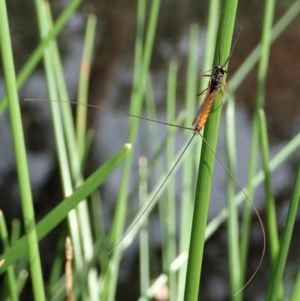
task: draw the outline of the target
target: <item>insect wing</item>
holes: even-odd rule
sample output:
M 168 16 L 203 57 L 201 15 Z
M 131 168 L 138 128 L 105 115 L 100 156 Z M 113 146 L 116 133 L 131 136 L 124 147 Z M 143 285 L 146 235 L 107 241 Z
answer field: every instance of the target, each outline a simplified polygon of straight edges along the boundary
M 211 92 L 207 91 L 206 95 L 200 107 L 199 108 L 195 117 L 192 124 L 193 126 L 197 124 L 201 118 L 203 116 L 201 116 L 204 110 L 207 106 L 211 106 L 212 103 L 215 95 L 215 92 L 209 93 Z M 209 114 L 210 108 L 209 110 L 207 115 Z M 207 118 L 208 116 L 206 116 L 206 120 Z M 205 111 L 207 111 L 206 109 Z

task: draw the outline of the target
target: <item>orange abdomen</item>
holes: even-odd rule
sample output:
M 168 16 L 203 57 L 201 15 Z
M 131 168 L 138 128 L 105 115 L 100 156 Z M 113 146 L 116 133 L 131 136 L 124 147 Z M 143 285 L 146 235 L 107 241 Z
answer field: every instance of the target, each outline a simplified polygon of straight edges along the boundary
M 215 97 L 215 93 L 211 93 L 209 97 L 205 102 L 204 107 L 203 105 L 202 111 L 197 122 L 196 126 L 194 130 L 196 132 L 200 132 L 203 127 L 205 124 L 209 115 L 213 102 Z

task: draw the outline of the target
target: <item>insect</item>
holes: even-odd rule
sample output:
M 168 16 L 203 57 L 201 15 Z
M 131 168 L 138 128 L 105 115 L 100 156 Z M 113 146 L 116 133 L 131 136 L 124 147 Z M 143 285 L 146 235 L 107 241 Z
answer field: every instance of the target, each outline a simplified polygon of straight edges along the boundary
M 198 97 L 206 92 L 206 95 L 193 121 L 192 125 L 196 125 L 194 131 L 196 132 L 200 132 L 204 126 L 207 120 L 212 106 L 215 99 L 216 93 L 218 93 L 223 84 L 228 93 L 228 90 L 227 85 L 223 83 L 222 79 L 225 73 L 227 73 L 227 69 L 223 66 L 219 65 L 215 67 L 215 72 L 213 75 L 209 75 L 201 74 L 204 76 L 209 76 L 210 78 L 208 88 L 197 94 Z M 224 102 L 221 96 L 222 105 L 223 104 L 224 106 Z
M 204 99 L 197 112 L 192 124 L 195 128 L 184 128 L 186 129 L 193 130 L 193 135 L 170 171 L 163 182 L 141 214 L 139 218 L 135 220 L 135 221 L 122 238 L 113 248 L 109 253 L 110 254 L 116 247 L 120 245 L 127 235 L 137 224 L 143 215 L 148 209 L 162 188 L 165 184 L 184 154 L 187 149 L 196 135 L 200 135 L 220 163 L 236 184 L 242 192 L 247 200 L 253 208 L 259 221 L 263 236 L 263 248 L 260 260 L 254 272 L 247 282 L 233 295 L 237 295 L 239 293 L 252 281 L 259 269 L 262 263 L 264 257 L 266 245 L 266 239 L 264 226 L 260 216 L 256 208 L 245 192 L 230 171 L 218 156 L 200 132 L 203 128 L 208 118 L 217 94 L 219 93 L 222 104 L 225 105 L 220 91 L 222 85 L 228 93 L 228 89 L 227 84 L 223 82 L 223 77 L 227 72 L 226 66 L 228 63 L 233 51 L 235 45 L 241 31 L 240 31 L 235 41 L 231 51 L 224 65 L 220 64 L 214 68 L 214 73 L 209 75 L 205 72 L 200 75 L 210 77 L 208 87 L 196 95 L 199 96 L 205 94 Z M 174 126 L 174 125 L 162 122 L 158 122 L 168 125 Z M 220 52 L 219 57 L 220 59 Z
M 223 66 L 219 62 L 219 66 L 215 66 L 213 74 L 208 74 L 205 72 L 200 75 L 211 78 L 209 80 L 208 87 L 196 96 L 200 96 L 205 94 L 204 99 L 197 112 L 192 124 L 194 128 L 183 127 L 134 115 L 133 115 L 115 110 L 105 108 L 87 104 L 83 104 L 89 107 L 100 109 L 120 114 L 138 118 L 145 120 L 157 122 L 163 124 L 177 127 L 192 130 L 193 134 L 186 146 L 158 189 L 141 214 L 133 223 L 121 239 L 108 254 L 112 253 L 123 241 L 131 231 L 138 223 L 143 215 L 149 208 L 171 175 L 196 135 L 200 135 L 210 149 L 227 172 L 237 185 L 253 208 L 259 220 L 262 229 L 263 237 L 263 249 L 261 258 L 257 267 L 254 273 L 246 283 L 236 294 L 245 288 L 251 281 L 259 269 L 264 256 L 266 244 L 265 232 L 262 220 L 261 219 L 257 210 L 252 202 L 229 170 L 210 146 L 206 139 L 202 136 L 201 132 L 209 116 L 213 104 L 218 94 L 220 95 L 220 99 L 223 105 L 224 103 L 220 91 L 223 86 L 228 91 L 227 84 L 223 82 L 223 78 L 227 71 L 227 65 L 232 54 L 236 41 L 235 42 L 231 52 Z

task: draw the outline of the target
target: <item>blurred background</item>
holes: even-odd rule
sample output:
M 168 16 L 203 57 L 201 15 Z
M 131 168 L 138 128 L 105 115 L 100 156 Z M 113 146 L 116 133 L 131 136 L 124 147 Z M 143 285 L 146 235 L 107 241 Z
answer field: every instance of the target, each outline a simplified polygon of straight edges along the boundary
M 89 103 L 128 112 L 131 90 L 134 43 L 136 31 L 136 1 L 123 0 L 85 1 L 70 20 L 58 38 L 59 47 L 62 54 L 65 73 L 70 95 L 76 100 L 78 79 L 87 14 L 93 13 L 98 17 L 96 43 L 89 87 Z M 203 70 L 201 65 L 206 39 L 207 14 L 209 1 L 185 0 L 162 1 L 156 34 L 154 50 L 150 67 L 155 96 L 161 121 L 165 119 L 165 91 L 168 67 L 171 60 L 176 60 L 179 66 L 177 90 L 177 112 L 183 109 L 190 25 L 195 23 L 200 27 L 199 44 L 199 75 Z M 265 100 L 265 111 L 267 118 L 271 156 L 277 153 L 300 129 L 300 105 L 299 101 L 300 89 L 300 15 L 295 19 L 273 44 L 271 50 Z M 41 63 L 19 93 L 26 139 L 37 222 L 61 200 L 61 192 L 48 104 L 44 103 L 24 103 L 23 98 L 47 98 L 47 89 L 43 73 L 43 65 Z M 126 142 L 127 117 L 91 109 L 88 112 L 88 126 L 95 130 L 95 137 L 86 170 L 87 175 L 108 158 Z M 0 208 L 4 212 L 8 225 L 15 219 L 21 219 L 18 185 L 7 111 L 0 118 Z M 207 300 L 227 300 L 227 284 L 226 229 L 222 226 L 205 246 L 205 258 L 201 281 L 201 296 Z M 234 36 L 243 27 L 231 58 L 227 80 L 230 92 L 230 77 L 260 41 L 264 6 L 264 1 L 253 0 L 239 2 Z M 251 119 L 253 114 L 257 77 L 257 65 L 234 93 L 237 107 L 238 178 L 242 185 L 246 184 L 251 132 Z M 7 3 L 9 15 L 16 68 L 19 71 L 39 42 L 39 35 L 32 1 L 23 2 L 12 0 Z M 279 225 L 285 220 L 296 164 L 299 157 L 299 152 L 272 175 Z M 122 263 L 117 296 L 117 300 L 135 300 L 138 296 L 138 268 L 137 249 L 133 246 L 129 251 Z M 105 200 L 105 222 L 108 228 L 114 211 L 114 204 L 118 189 L 119 169 L 101 188 L 102 195 Z M 269 259 L 267 254 L 258 275 L 245 292 L 245 300 L 261 300 L 264 295 L 264 282 L 269 276 Z M 217 175 L 215 180 L 210 211 L 211 218 L 224 207 L 225 197 L 224 188 L 224 171 L 217 162 L 215 171 Z M 57 234 L 67 233 L 66 225 L 61 225 L 45 240 L 41 241 L 41 247 L 45 278 L 47 278 L 47 266 L 51 265 L 52 255 L 50 251 Z M 255 269 L 261 255 L 262 241 L 258 222 L 254 217 L 253 226 L 253 239 L 251 243 L 249 265 Z M 290 268 L 290 274 L 285 277 L 293 277 L 299 264 L 299 245 L 295 239 L 287 264 Z M 288 0 L 279 0 L 276 4 L 274 23 L 284 14 L 294 1 Z M 54 18 L 60 14 L 67 1 L 50 1 Z M 264 199 L 263 188 L 256 193 L 255 201 L 261 213 L 264 218 Z M 219 136 L 218 154 L 224 159 L 223 152 L 225 135 L 222 127 Z M 136 146 L 137 151 L 133 166 L 133 176 L 137 177 L 137 163 L 142 147 Z M 5 95 L 5 84 L 0 72 L 0 96 Z M 184 139 L 180 132 L 177 139 L 179 145 Z M 129 284 L 132 289 L 130 296 L 126 292 Z M 195 116 L 186 116 L 192 121 Z M 146 138 L 140 133 L 141 140 Z M 156 251 L 159 252 L 159 240 Z M 299 215 L 297 225 L 299 230 Z

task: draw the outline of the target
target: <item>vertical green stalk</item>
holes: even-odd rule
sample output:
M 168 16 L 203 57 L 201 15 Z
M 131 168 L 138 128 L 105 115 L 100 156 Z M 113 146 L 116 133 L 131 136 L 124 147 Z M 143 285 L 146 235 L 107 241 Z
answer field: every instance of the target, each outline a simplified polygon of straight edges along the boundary
M 229 263 L 230 289 L 231 300 L 241 300 L 242 294 L 235 294 L 242 286 L 240 274 L 239 242 L 239 237 L 238 216 L 237 207 L 233 200 L 234 200 L 235 191 L 234 187 L 235 184 L 233 179 L 228 175 L 227 178 L 227 205 L 228 211 L 227 228 L 228 242 L 227 246 Z M 227 164 L 228 168 L 233 175 L 235 174 L 236 162 L 236 152 L 235 129 L 235 103 L 232 95 L 227 103 L 226 110 L 226 142 L 227 150 L 226 148 Z
M 146 0 L 141 0 L 138 2 L 137 19 L 137 29 L 135 49 L 135 56 L 133 78 L 133 85 L 131 99 L 131 104 L 130 113 L 138 115 L 142 104 L 137 103 L 142 101 L 143 91 L 141 85 L 141 81 L 142 73 L 146 71 L 147 72 L 148 67 L 143 60 L 143 37 L 141 34 L 143 33 L 144 21 L 142 20 L 145 16 L 142 10 L 145 6 L 144 1 Z M 131 156 L 127 163 L 124 167 L 120 188 L 119 197 L 117 202 L 115 215 L 110 236 L 111 236 L 111 244 L 112 248 L 121 238 L 124 224 L 124 216 L 126 216 L 126 209 L 127 185 L 126 174 L 128 176 L 131 165 Z M 129 133 L 128 142 L 131 143 L 135 142 L 135 136 L 137 128 L 137 119 L 130 118 Z
M 194 161 L 198 166 L 199 162 L 199 158 L 198 154 L 201 150 L 202 140 L 198 139 L 192 147 L 194 148 L 193 154 L 194 160 L 185 160 L 183 170 L 183 181 L 182 202 L 181 215 L 180 246 L 180 251 L 188 251 L 190 239 L 191 223 L 190 217 L 193 211 L 191 199 L 192 199 L 191 189 L 194 182 L 194 172 L 193 172 Z M 195 87 L 196 86 L 195 79 L 197 79 L 197 57 L 198 37 L 199 31 L 195 25 L 191 29 L 190 54 L 189 53 L 188 74 L 186 96 L 186 109 L 188 118 L 186 120 L 186 126 L 191 126 L 191 119 L 195 111 L 196 90 Z M 219 9 L 219 0 L 211 0 L 209 6 L 207 32 L 207 35 L 203 65 L 203 72 L 211 68 L 211 63 L 213 59 L 213 52 L 217 30 L 217 21 Z M 187 262 L 184 263 L 179 272 L 178 296 L 178 300 L 183 300 L 184 288 L 186 281 Z M 199 90 L 200 91 L 204 90 L 207 86 L 207 80 L 201 80 L 201 84 Z M 191 133 L 186 130 L 186 135 L 187 139 L 190 139 Z
M 268 240 L 271 258 L 272 264 L 274 264 L 276 257 L 278 253 L 279 245 L 279 241 L 277 229 L 277 221 L 276 214 L 275 201 L 273 197 L 272 189 L 271 174 L 269 166 L 269 150 L 267 130 L 267 125 L 265 115 L 263 109 L 259 109 L 259 127 L 261 148 L 263 167 L 265 177 L 264 181 L 265 187 L 267 220 Z M 279 299 L 283 299 L 284 293 L 283 289 L 284 287 L 281 282 L 279 293 Z
M 298 300 L 300 293 L 300 270 L 298 267 L 298 272 L 295 280 L 293 289 L 289 298 L 288 301 L 298 301 Z
M 262 156 L 263 168 L 265 176 L 265 183 L 266 205 L 267 217 L 268 229 L 269 245 L 271 256 L 272 261 L 274 261 L 276 257 L 279 246 L 279 242 L 277 230 L 277 223 L 276 214 L 275 201 L 273 197 L 272 191 L 271 172 L 269 166 L 269 149 L 267 131 L 267 127 L 266 118 L 263 109 L 260 109 L 259 114 L 260 136 L 261 145 L 262 151 Z
M 163 156 L 161 156 L 161 147 L 165 148 L 165 144 L 158 141 L 157 137 L 159 137 L 160 129 L 157 123 L 153 122 L 149 122 L 150 130 L 150 139 L 151 143 L 152 151 L 154 155 L 148 164 L 148 178 L 151 165 L 155 172 L 156 179 L 159 179 L 164 172 L 163 168 L 164 164 L 163 160 Z M 158 202 L 159 226 L 160 230 L 160 234 L 162 238 L 162 269 L 167 271 L 166 249 L 167 240 L 165 238 L 167 234 L 166 225 L 166 207 L 166 202 Z M 147 114 L 148 117 L 154 120 L 158 120 L 158 116 L 157 111 L 151 79 L 149 74 L 147 89 L 145 95 L 145 102 Z M 164 140 L 167 141 L 168 137 Z M 151 201 L 151 198 L 148 199 Z
M 300 199 L 300 161 L 299 159 L 293 191 L 289 205 L 289 208 L 283 232 L 281 238 L 279 251 L 276 260 L 275 264 L 273 266 L 268 288 L 267 292 L 266 301 L 274 301 L 278 300 L 279 295 L 278 294 L 283 275 L 285 265 L 289 249 L 294 228 Z
M 59 102 L 51 101 L 50 105 L 57 153 L 64 196 L 68 196 L 72 194 L 73 190 L 70 167 L 67 153 L 65 137 L 64 137 L 60 106 Z M 55 63 L 54 52 L 55 54 L 55 44 L 53 44 L 44 51 L 44 65 L 48 89 L 50 99 L 54 100 L 58 98 L 58 94 L 56 82 L 55 70 L 53 62 Z M 78 222 L 75 210 L 71 210 L 68 215 L 69 228 L 70 230 L 73 244 L 74 254 L 74 259 L 76 270 L 82 270 L 83 266 L 83 259 L 80 241 L 79 223 Z M 49 9 L 44 1 L 39 0 L 35 0 L 35 3 L 37 12 L 39 29 L 41 40 L 45 37 L 49 31 L 51 26 L 49 18 L 49 12 L 47 13 L 47 8 Z M 84 299 L 88 300 L 86 290 L 85 292 L 83 282 L 81 282 L 81 291 L 85 295 Z
M 198 181 L 196 191 L 195 203 L 192 226 L 191 240 L 189 254 L 185 292 L 185 301 L 197 300 L 198 296 L 201 270 L 205 235 L 211 188 L 213 171 L 215 156 L 204 142 L 202 149 L 198 174 Z M 219 61 L 219 48 L 224 58 L 229 55 L 233 31 L 237 5 L 238 0 L 225 0 L 222 5 L 218 36 L 214 59 L 214 65 L 218 65 Z M 204 136 L 214 151 L 216 149 L 221 111 L 221 107 L 220 100 L 216 96 L 216 100 L 212 108 L 211 114 L 205 127 Z
M 86 263 L 87 262 L 91 261 L 93 256 L 93 243 L 91 225 L 86 200 L 82 200 L 78 205 L 75 212 L 72 211 L 69 215 L 70 224 L 77 223 L 80 236 L 75 232 L 76 227 L 71 228 L 75 253 L 77 258 L 82 245 L 83 256 Z M 70 108 L 70 104 L 66 102 L 60 103 L 63 116 L 62 120 L 63 122 L 66 140 L 66 149 L 70 164 L 69 165 L 71 176 L 75 187 L 80 186 L 83 182 L 83 178 L 81 172 L 81 159 L 79 153 L 72 116 Z M 85 68 L 81 68 L 80 87 L 81 92 L 80 97 L 87 99 L 87 78 L 89 78 L 89 68 L 93 46 L 93 39 L 95 31 L 96 20 L 95 15 L 89 18 L 86 34 L 89 38 L 85 38 L 85 51 L 83 61 Z M 54 40 L 51 46 L 51 56 L 54 68 L 56 81 L 59 94 L 59 98 L 65 100 L 69 99 L 66 86 L 56 42 Z M 91 268 L 87 274 L 87 280 L 88 296 L 93 300 L 97 300 L 98 295 L 97 276 L 97 272 L 95 268 Z M 71 180 L 65 177 L 63 180 L 65 188 Z M 50 9 L 49 10 L 49 22 L 52 23 Z M 81 105 L 80 107 L 86 108 L 86 106 Z M 73 237 L 80 238 L 79 240 Z M 82 144 L 85 144 L 83 140 Z M 69 189 L 73 189 L 71 186 Z
M 31 275 L 34 296 L 35 300 L 40 301 L 46 300 L 44 291 L 43 278 L 41 266 L 37 235 L 35 227 L 35 221 L 29 176 L 24 138 L 18 97 L 17 92 L 17 87 L 14 63 L 9 28 L 6 4 L 4 0 L 0 0 L 0 39 L 2 59 L 8 99 L 10 120 L 17 168 L 19 182 L 21 203 L 25 229 Z
M 80 75 L 78 93 L 78 103 L 87 103 L 88 87 L 89 80 L 90 76 L 90 68 L 92 59 L 92 55 L 94 46 L 95 34 L 97 20 L 95 15 L 90 15 L 88 18 L 86 29 L 84 46 L 83 53 L 83 58 L 82 56 Z M 76 125 L 77 141 L 80 159 L 81 163 L 85 155 L 86 150 L 86 145 L 85 141 L 86 133 L 87 106 L 83 105 L 77 105 Z
M 146 219 L 143 223 L 141 227 L 140 236 L 140 245 L 139 243 L 140 249 L 140 290 L 141 296 L 146 295 L 147 290 L 150 284 L 150 257 L 149 259 L 150 246 L 149 242 L 148 219 Z M 147 197 L 148 189 L 147 185 L 147 181 L 141 181 L 139 188 L 139 197 L 141 206 L 145 204 L 148 200 Z M 139 161 L 140 170 L 139 174 L 142 179 L 147 173 L 147 168 L 148 163 L 146 158 L 142 157 Z
M 8 294 L 9 298 L 11 301 L 15 301 L 19 300 L 17 287 L 15 273 L 14 269 L 15 267 L 14 265 L 10 265 L 7 270 L 6 277 L 5 282 L 4 280 L 5 285 L 8 289 Z M 5 220 L 3 214 L 3 213 L 0 209 L 0 237 L 2 244 L 3 249 L 6 249 L 9 245 L 8 234 L 6 225 Z
M 259 139 L 259 109 L 263 108 L 264 104 L 266 82 L 270 48 L 270 39 L 273 21 L 274 10 L 275 4 L 275 0 L 267 0 L 265 6 L 263 30 L 262 29 L 261 52 L 261 58 L 259 62 L 257 80 L 256 100 L 255 105 L 255 111 L 253 121 L 252 139 L 249 164 L 247 191 L 251 201 L 253 198 L 253 186 L 252 181 L 256 171 L 257 161 L 257 155 Z M 241 271 L 242 279 L 244 279 L 246 271 L 248 250 L 251 222 L 251 214 L 252 208 L 250 202 L 245 203 L 242 225 L 242 232 L 243 234 L 241 238 Z
M 176 204 L 175 181 L 173 176 L 168 179 L 167 196 L 167 202 L 166 206 L 167 212 L 165 219 L 167 226 L 166 249 L 167 255 L 166 257 L 168 270 L 176 257 Z M 171 62 L 169 68 L 168 78 L 167 95 L 167 122 L 172 123 L 175 118 L 176 88 L 176 82 L 178 66 L 176 62 Z M 177 274 L 170 272 L 169 275 L 169 289 L 170 295 L 169 300 L 171 301 L 176 300 L 177 292 Z M 174 151 L 175 145 L 174 135 L 168 140 L 167 147 L 167 167 L 172 163 L 174 156 Z M 172 129 L 169 127 L 170 133 Z
M 146 86 L 147 78 L 152 52 L 155 33 L 160 5 L 160 0 L 155 0 L 151 2 L 148 27 L 145 38 L 145 46 L 142 47 L 143 37 L 140 35 L 139 26 L 137 32 L 136 45 L 135 49 L 136 53 L 134 69 L 133 88 L 132 92 L 130 114 L 136 115 L 140 115 L 143 97 Z M 125 218 L 127 210 L 127 201 L 129 173 L 131 168 L 132 156 L 125 162 L 121 181 L 120 185 L 119 196 L 117 201 L 111 235 L 111 246 L 113 247 L 122 237 L 124 229 Z M 122 250 L 120 247 L 115 249 L 112 255 L 109 273 L 107 273 L 106 281 L 106 285 L 109 289 L 109 293 L 108 300 L 111 301 L 115 298 L 115 293 L 118 273 Z M 138 120 L 135 118 L 130 118 L 128 140 L 128 142 L 134 145 L 135 141 L 135 138 L 138 126 Z M 140 61 L 142 48 L 143 50 L 142 61 Z
M 214 53 L 216 36 L 217 34 L 218 24 L 217 20 L 218 20 L 220 1 L 218 0 L 213 0 L 209 1 L 210 5 L 209 6 L 208 17 L 207 32 L 207 36 L 204 54 L 203 65 L 203 72 L 207 71 L 207 70 L 212 68 L 213 54 Z M 207 86 L 207 80 L 201 80 L 200 88 L 199 92 L 200 91 L 204 90 Z M 219 62 L 217 62 L 223 65 L 224 61 L 220 61 L 225 59 L 222 54 L 222 58 L 219 58 Z
M 188 252 L 191 228 L 191 221 L 190 217 L 193 211 L 193 197 L 192 192 L 195 181 L 194 176 L 195 172 L 194 161 L 189 158 L 184 161 L 183 169 L 182 188 L 181 201 L 180 214 L 179 255 L 183 252 Z M 198 78 L 197 74 L 198 70 L 197 68 L 198 64 L 197 59 L 199 40 L 199 27 L 194 23 L 190 28 L 190 37 L 187 73 L 185 97 L 185 109 L 187 113 L 186 116 L 192 116 L 195 109 L 196 95 L 196 89 Z M 178 301 L 183 300 L 184 290 L 186 277 L 187 261 L 185 261 L 179 270 L 178 275 Z M 188 141 L 191 136 L 191 131 L 185 131 L 185 136 Z M 195 144 L 200 144 L 201 139 L 190 146 L 194 153 Z M 185 121 L 185 126 L 190 126 L 191 121 L 188 117 Z
M 203 72 L 210 70 L 213 72 L 212 68 L 213 68 L 212 64 L 214 57 L 214 52 L 218 27 L 219 10 L 220 2 L 219 0 L 211 0 L 209 5 L 208 18 L 207 31 L 207 35 L 204 53 L 203 64 Z M 199 165 L 200 156 L 198 155 L 201 151 L 202 143 L 198 142 L 195 147 L 194 158 L 195 165 Z M 200 80 L 200 86 L 199 91 L 202 91 L 207 88 L 208 82 L 207 77 L 202 77 Z M 219 58 L 218 64 L 225 62 L 220 62 L 221 58 Z M 192 119 L 196 116 L 191 116 Z
M 11 236 L 10 240 L 10 244 L 13 245 L 14 245 L 14 244 L 20 237 L 20 231 L 21 233 L 20 225 L 20 221 L 16 219 L 15 218 L 12 222 Z

